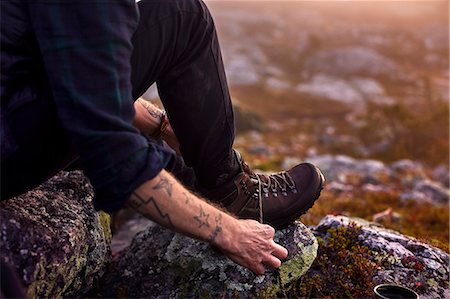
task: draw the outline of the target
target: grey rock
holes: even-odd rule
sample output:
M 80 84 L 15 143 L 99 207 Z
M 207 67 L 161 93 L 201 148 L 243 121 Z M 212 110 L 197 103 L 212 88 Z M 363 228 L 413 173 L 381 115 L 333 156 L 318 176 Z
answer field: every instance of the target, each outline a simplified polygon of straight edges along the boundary
M 320 50 L 309 58 L 305 63 L 304 67 L 312 72 L 322 72 L 327 74 L 340 76 L 345 75 L 362 75 L 375 76 L 384 75 L 394 79 L 399 71 L 399 70 L 397 65 L 393 61 L 370 48 L 362 47 L 344 47 L 342 48 L 328 49 Z
M 432 203 L 432 201 L 430 197 L 425 194 L 421 192 L 417 191 L 408 190 L 400 194 L 400 199 L 404 201 L 414 201 L 418 203 Z
M 450 191 L 446 188 L 438 183 L 430 180 L 422 180 L 415 185 L 414 190 L 415 191 L 420 192 L 424 194 L 431 199 L 432 202 L 441 204 L 450 202 L 449 201 L 450 195 Z
M 449 169 L 447 166 L 443 165 L 440 165 L 435 168 L 434 168 L 432 172 L 432 176 L 433 180 L 440 182 L 442 185 L 448 188 L 450 187 L 450 174 Z
M 413 188 L 402 193 L 400 197 L 403 200 L 413 200 L 417 202 L 426 202 L 436 204 L 448 204 L 450 197 L 450 190 L 439 183 L 432 181 L 428 179 L 424 179 L 419 181 L 414 184 Z
M 350 187 L 367 192 L 388 193 L 399 196 L 395 193 L 399 191 L 400 199 L 405 200 L 412 200 L 418 202 L 426 202 L 436 204 L 445 204 L 449 202 L 450 196 L 450 189 L 444 184 L 447 183 L 448 168 L 441 166 L 433 170 L 425 168 L 422 163 L 406 159 L 400 160 L 388 165 L 376 160 L 364 159 L 355 159 L 351 157 L 342 155 L 313 155 L 309 156 L 306 160 L 318 166 L 323 172 L 329 183 L 325 187 L 327 190 L 338 193 L 344 191 L 343 186 L 350 191 Z M 427 173 L 433 173 L 432 175 L 437 181 L 431 180 Z M 443 183 L 440 182 L 439 178 L 442 178 Z
M 312 95 L 318 97 L 350 104 L 357 105 L 362 105 L 364 99 L 362 94 L 352 86 L 352 84 L 343 79 L 336 77 L 319 74 L 313 77 L 310 81 L 302 83 L 296 86 L 295 90 L 300 93 L 304 93 Z
M 238 133 L 246 132 L 251 130 L 260 132 L 266 129 L 265 125 L 260 115 L 250 110 L 245 108 L 241 105 L 239 101 L 235 100 L 233 102 L 233 106 L 235 121 L 236 129 Z
M 93 191 L 91 185 L 80 171 L 74 172 L 62 172 L 35 189 L 17 197 L 0 203 L 1 208 L 0 213 L 1 218 L 0 245 L 1 259 L 16 267 L 27 288 L 27 293 L 30 298 L 77 297 L 88 291 L 96 280 L 101 277 L 110 259 L 110 243 L 109 216 L 104 213 L 97 213 L 94 209 L 92 203 Z
M 420 162 L 414 161 L 407 159 L 402 159 L 391 164 L 391 168 L 397 176 L 400 176 L 402 181 L 404 185 L 412 185 L 415 181 L 427 178 L 424 166 Z
M 416 239 L 385 228 L 377 224 L 358 218 L 351 218 L 343 216 L 333 216 L 329 215 L 322 219 L 318 226 L 313 229 L 316 235 L 324 237 L 328 229 L 332 227 L 347 226 L 353 222 L 362 227 L 362 231 L 359 237 L 363 244 L 372 251 L 380 263 L 380 267 L 373 278 L 376 283 L 395 283 L 416 289 L 421 298 L 450 298 L 449 269 L 449 264 L 450 258 L 449 254 L 439 249 L 427 244 L 423 243 Z
M 274 296 L 280 289 L 280 285 L 285 286 L 291 281 L 296 280 L 307 271 L 316 257 L 318 244 L 311 232 L 302 224 L 297 222 L 282 230 L 277 232 L 275 239 L 281 244 L 287 247 L 290 256 L 283 263 L 279 271 L 269 272 L 262 276 L 256 276 L 246 269 L 234 263 L 208 244 L 177 234 L 159 226 L 150 227 L 136 236 L 131 246 L 118 257 L 112 264 L 110 269 L 101 283 L 101 295 L 105 297 L 140 297 L 163 298 L 176 298 L 203 297 L 218 298 L 262 296 Z
M 391 104 L 395 101 L 386 95 L 383 86 L 377 81 L 373 79 L 361 77 L 357 77 L 350 80 L 343 79 L 338 76 L 331 76 L 319 73 L 313 76 L 310 81 L 304 82 L 296 86 L 295 90 L 298 92 L 310 94 L 314 96 L 345 103 L 352 104 L 354 109 L 364 107 L 367 101 L 376 102 L 382 104 Z
M 353 192 L 354 189 L 352 185 L 344 184 L 337 182 L 329 182 L 331 183 L 327 183 L 325 188 L 330 191 L 336 193 L 349 193 Z
M 382 184 L 392 176 L 392 171 L 382 162 L 374 160 L 358 160 L 347 156 L 341 155 L 334 156 L 330 155 L 324 155 L 322 156 L 311 156 L 307 158 L 307 161 L 317 165 L 324 173 L 326 178 L 331 181 L 337 181 L 344 184 L 348 183 L 348 177 L 356 177 L 361 183 Z

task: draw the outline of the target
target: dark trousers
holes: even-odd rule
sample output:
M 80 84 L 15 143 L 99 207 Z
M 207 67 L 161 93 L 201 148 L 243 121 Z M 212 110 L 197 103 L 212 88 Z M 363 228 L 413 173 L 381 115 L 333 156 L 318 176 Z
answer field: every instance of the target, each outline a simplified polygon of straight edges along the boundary
M 180 150 L 187 165 L 192 167 L 201 186 L 205 188 L 215 188 L 218 179 L 236 173 L 238 168 L 232 149 L 234 138 L 234 124 L 232 108 L 219 46 L 213 22 L 209 12 L 205 5 L 199 0 L 144 0 L 138 3 L 140 14 L 139 26 L 133 38 L 134 51 L 131 59 L 133 94 L 134 100 L 141 96 L 155 81 L 172 126 L 180 143 Z M 18 151 L 12 156 L 2 160 L 1 187 L 3 199 L 22 193 L 42 182 L 66 166 L 77 157 L 71 150 L 70 140 L 58 122 L 56 112 L 50 97 L 32 103 L 8 116 L 11 126 L 11 132 L 20 145 Z

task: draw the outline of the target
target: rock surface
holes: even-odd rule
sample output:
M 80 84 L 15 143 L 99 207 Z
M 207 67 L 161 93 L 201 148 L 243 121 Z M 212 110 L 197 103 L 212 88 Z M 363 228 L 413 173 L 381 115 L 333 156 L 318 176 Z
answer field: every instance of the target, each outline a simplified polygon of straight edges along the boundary
M 1 220 L 0 243 L 1 259 L 17 267 L 18 275 L 24 280 L 29 298 L 48 298 L 80 296 L 91 288 L 95 280 L 103 274 L 107 263 L 110 259 L 110 245 L 111 234 L 109 228 L 109 216 L 103 213 L 97 213 L 91 203 L 93 192 L 92 187 L 80 171 L 74 172 L 61 172 L 44 184 L 29 192 L 7 201 L 2 201 L 0 213 Z
M 403 235 L 395 231 L 384 228 L 374 223 L 358 218 L 350 218 L 342 216 L 329 216 L 322 219 L 318 226 L 314 230 L 316 235 L 326 239 L 326 231 L 333 227 L 348 226 L 352 221 L 363 228 L 359 237 L 362 242 L 362 244 L 374 252 L 381 266 L 373 278 L 376 283 L 396 283 L 416 290 L 422 298 L 450 298 L 449 269 L 449 263 L 450 259 L 449 254 L 430 245 L 425 244 L 414 238 Z
M 234 263 L 219 252 L 205 243 L 185 237 L 158 226 L 150 227 L 136 236 L 131 246 L 116 259 L 102 281 L 100 293 L 104 297 L 150 297 L 154 298 L 195 297 L 226 298 L 235 296 L 240 297 L 247 297 L 263 295 L 272 296 L 291 281 L 295 280 L 305 273 L 315 259 L 317 251 L 317 241 L 309 230 L 302 224 L 298 222 L 276 233 L 276 239 L 281 244 L 287 247 L 290 255 L 278 271 L 267 273 L 263 276 L 256 277 L 248 270 Z
M 447 183 L 436 180 L 436 174 L 432 173 L 428 174 L 425 168 L 421 163 L 406 159 L 397 161 L 391 164 L 386 164 L 378 160 L 360 159 L 355 159 L 351 157 L 342 155 L 315 155 L 307 158 L 306 160 L 318 166 L 323 172 L 329 183 L 326 185 L 325 189 L 335 193 L 352 192 L 359 190 L 368 192 L 389 193 L 394 194 L 399 193 L 402 200 L 413 200 L 417 202 L 427 202 L 441 205 L 449 203 L 450 195 L 450 190 Z M 448 168 L 442 164 L 438 172 L 443 173 L 448 172 Z

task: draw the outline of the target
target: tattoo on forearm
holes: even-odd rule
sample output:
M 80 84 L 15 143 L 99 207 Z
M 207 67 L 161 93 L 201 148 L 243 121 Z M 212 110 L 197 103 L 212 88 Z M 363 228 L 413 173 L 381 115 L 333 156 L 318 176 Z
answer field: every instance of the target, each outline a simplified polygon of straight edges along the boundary
M 172 184 L 166 177 L 161 175 L 160 177 L 160 181 L 152 188 L 155 190 L 160 189 L 164 189 L 168 194 L 171 198 L 172 194 Z
M 165 224 L 170 228 L 174 228 L 174 226 L 172 222 L 168 213 L 163 213 L 159 207 L 154 197 L 152 196 L 146 199 L 142 197 L 138 194 L 134 191 L 133 194 L 136 198 L 136 200 L 131 200 L 129 201 L 129 205 L 140 212 L 145 216 L 151 219 L 153 219 L 152 215 L 144 210 L 145 209 L 141 209 L 142 205 L 150 209 L 152 204 L 154 208 L 155 208 L 157 213 L 160 218 L 161 224 Z
M 210 242 L 213 242 L 215 239 L 219 234 L 222 230 L 222 224 L 221 219 L 222 221 L 222 216 L 223 215 L 219 214 L 215 217 L 216 226 L 214 230 L 208 238 L 209 243 Z
M 154 117 L 152 118 L 160 119 L 162 115 L 162 113 L 155 109 L 155 110 L 150 107 L 150 104 L 142 101 L 139 101 L 142 106 L 146 109 L 150 116 Z
M 202 206 L 200 204 L 200 214 L 196 216 L 193 217 L 194 220 L 198 222 L 198 227 L 200 228 L 204 226 L 209 227 L 210 227 L 209 223 L 208 222 L 209 214 L 205 213 Z
M 185 204 L 190 204 L 188 203 L 192 200 L 191 199 L 187 193 L 185 192 L 183 192 L 183 194 L 185 197 Z

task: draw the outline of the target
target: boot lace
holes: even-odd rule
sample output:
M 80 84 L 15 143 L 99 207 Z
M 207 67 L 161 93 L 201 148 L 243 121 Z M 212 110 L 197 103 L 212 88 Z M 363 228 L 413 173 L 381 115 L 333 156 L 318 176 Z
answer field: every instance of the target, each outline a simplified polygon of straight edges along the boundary
M 290 174 L 285 171 L 281 172 L 269 175 L 259 174 L 254 174 L 254 176 L 258 182 L 259 189 L 262 190 L 264 198 L 268 198 L 270 191 L 274 197 L 278 196 L 279 189 L 284 197 L 288 195 L 288 190 L 295 194 L 297 193 L 296 185 L 292 178 Z
M 271 192 L 274 198 L 278 196 L 278 189 L 284 197 L 288 195 L 288 190 L 295 194 L 298 192 L 294 181 L 289 173 L 285 171 L 279 172 L 274 174 L 266 175 L 262 174 L 258 174 L 252 171 L 248 164 L 243 161 L 241 157 L 240 153 L 235 150 L 236 155 L 241 164 L 242 170 L 248 174 L 254 183 L 258 187 L 252 193 L 249 187 L 242 181 L 240 182 L 241 188 L 244 192 L 249 200 L 248 202 L 252 199 L 258 201 L 259 207 L 259 221 L 263 224 L 263 218 L 262 197 L 269 198 L 269 193 Z
M 293 193 L 297 193 L 296 186 L 291 176 L 286 172 L 280 172 L 273 174 L 269 175 L 259 174 L 253 173 L 249 174 L 252 180 L 254 185 L 258 187 L 252 193 L 250 189 L 242 180 L 241 183 L 241 188 L 247 196 L 249 200 L 253 199 L 258 201 L 259 209 L 259 221 L 263 224 L 263 207 L 262 209 L 263 202 L 262 198 L 269 198 L 270 191 L 274 197 L 278 197 L 279 189 L 284 197 L 288 195 L 288 189 Z

